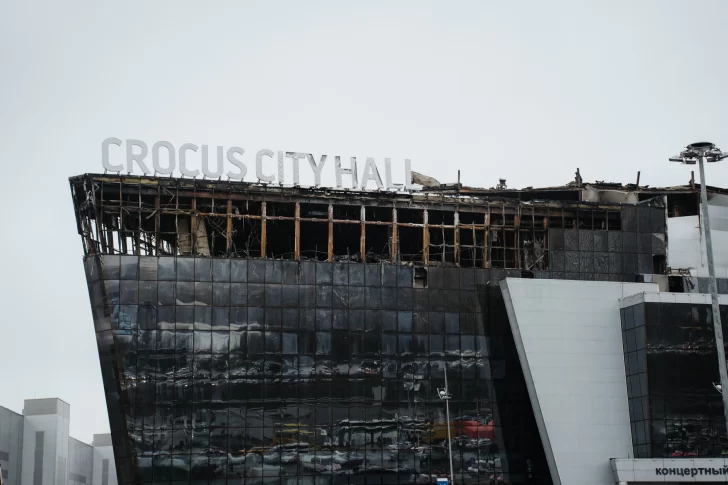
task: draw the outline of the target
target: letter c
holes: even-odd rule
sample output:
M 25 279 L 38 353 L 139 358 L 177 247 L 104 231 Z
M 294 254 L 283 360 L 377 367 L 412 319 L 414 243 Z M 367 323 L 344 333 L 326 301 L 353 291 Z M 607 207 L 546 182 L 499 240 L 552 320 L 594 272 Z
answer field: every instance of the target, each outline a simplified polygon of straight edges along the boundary
M 118 173 L 122 172 L 124 166 L 123 164 L 115 165 L 111 165 L 109 158 L 109 146 L 113 144 L 120 147 L 122 142 L 120 139 L 112 137 L 105 139 L 102 143 L 102 164 L 104 169 L 109 171 Z
M 186 143 L 181 146 L 179 150 L 179 157 L 180 171 L 183 176 L 196 177 L 201 173 L 199 169 L 192 170 L 188 170 L 186 166 L 186 157 L 185 152 L 189 150 L 197 152 L 199 146 L 190 143 Z
M 256 154 L 256 176 L 260 182 L 272 182 L 276 179 L 274 175 L 265 175 L 263 172 L 263 156 L 273 157 L 274 153 L 272 151 L 265 149 L 261 149 Z

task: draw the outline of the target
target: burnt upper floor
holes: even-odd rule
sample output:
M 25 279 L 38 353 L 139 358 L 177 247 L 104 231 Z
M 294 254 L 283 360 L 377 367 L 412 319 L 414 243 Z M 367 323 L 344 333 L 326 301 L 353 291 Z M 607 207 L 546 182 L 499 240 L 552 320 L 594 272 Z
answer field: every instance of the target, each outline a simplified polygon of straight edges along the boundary
M 303 260 L 379 262 L 502 269 L 575 272 L 568 269 L 568 252 L 588 253 L 591 264 L 583 265 L 584 255 L 573 255 L 581 273 L 595 267 L 602 253 L 632 253 L 644 255 L 642 269 L 621 264 L 613 273 L 665 273 L 666 217 L 696 212 L 700 188 L 693 185 L 668 189 L 653 189 L 611 184 L 572 185 L 550 189 L 477 189 L 454 185 L 424 188 L 421 192 L 402 193 L 277 186 L 225 181 L 87 174 L 70 178 L 78 231 L 82 238 L 85 255 L 100 254 L 168 255 Z

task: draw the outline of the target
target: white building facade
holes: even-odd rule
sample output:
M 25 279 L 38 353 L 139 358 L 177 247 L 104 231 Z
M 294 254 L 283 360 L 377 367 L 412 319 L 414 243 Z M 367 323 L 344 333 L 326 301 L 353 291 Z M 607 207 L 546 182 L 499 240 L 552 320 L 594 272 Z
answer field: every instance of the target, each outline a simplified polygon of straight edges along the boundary
M 110 435 L 106 434 L 95 435 L 92 444 L 86 444 L 69 436 L 70 406 L 59 398 L 26 400 L 22 415 L 0 406 L 0 462 L 4 485 L 113 485 L 117 483 Z
M 718 369 L 715 353 L 699 332 L 711 332 L 699 315 L 709 312 L 710 295 L 660 292 L 658 284 L 517 279 L 507 278 L 501 285 L 510 323 L 553 484 L 564 485 L 600 485 L 638 483 L 728 483 L 728 458 L 719 457 L 725 446 L 716 428 L 726 429 L 722 419 L 722 406 L 715 412 L 721 396 L 710 384 L 716 381 Z M 663 309 L 658 318 L 651 320 L 652 312 L 625 320 L 625 314 L 638 312 L 647 305 L 658 305 Z M 688 309 L 686 316 L 695 322 L 694 327 L 680 319 L 680 308 Z M 728 295 L 719 295 L 723 314 L 728 308 Z M 674 328 L 687 332 L 687 339 L 680 333 L 663 330 Z M 678 365 L 659 365 L 667 357 Z M 656 330 L 661 328 L 663 337 L 653 338 Z M 672 339 L 679 345 L 669 345 Z

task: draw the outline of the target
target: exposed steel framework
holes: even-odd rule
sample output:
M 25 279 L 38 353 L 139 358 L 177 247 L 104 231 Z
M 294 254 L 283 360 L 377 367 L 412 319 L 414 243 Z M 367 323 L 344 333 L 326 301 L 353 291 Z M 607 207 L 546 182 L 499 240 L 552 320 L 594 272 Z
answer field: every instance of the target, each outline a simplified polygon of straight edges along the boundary
M 86 174 L 70 179 L 79 233 L 82 237 L 85 254 L 180 255 L 307 260 L 387 262 L 531 270 L 548 269 L 549 228 L 621 230 L 620 204 L 585 202 L 574 200 L 523 200 L 494 193 L 463 193 L 456 191 L 428 191 L 415 193 L 361 192 L 320 188 L 283 187 L 221 181 Z

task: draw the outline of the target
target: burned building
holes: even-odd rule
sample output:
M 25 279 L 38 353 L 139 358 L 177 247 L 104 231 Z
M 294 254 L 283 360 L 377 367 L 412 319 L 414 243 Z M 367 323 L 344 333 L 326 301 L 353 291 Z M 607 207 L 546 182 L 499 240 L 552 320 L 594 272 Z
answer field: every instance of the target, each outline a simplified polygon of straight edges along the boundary
M 568 483 L 559 478 L 557 452 L 544 436 L 548 413 L 537 404 L 535 370 L 530 368 L 522 333 L 513 332 L 518 308 L 503 282 L 506 278 L 581 281 L 604 289 L 626 284 L 659 286 L 660 291 L 699 291 L 704 273 L 669 265 L 669 227 L 672 216 L 697 217 L 699 192 L 692 186 L 659 189 L 599 183 L 540 189 L 479 189 L 443 184 L 412 193 L 371 192 L 262 185 L 237 182 L 88 174 L 69 179 L 80 234 L 120 484 L 185 481 L 204 483 L 430 483 L 448 473 L 447 430 L 452 432 L 455 482 L 529 484 Z M 446 371 L 451 395 L 449 425 L 436 389 L 443 388 Z

